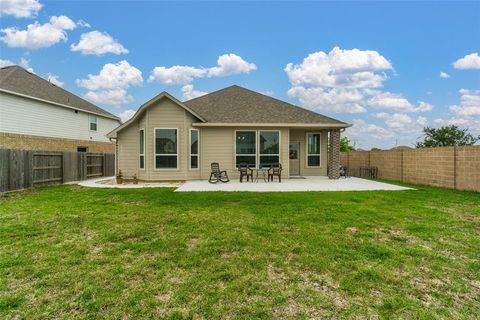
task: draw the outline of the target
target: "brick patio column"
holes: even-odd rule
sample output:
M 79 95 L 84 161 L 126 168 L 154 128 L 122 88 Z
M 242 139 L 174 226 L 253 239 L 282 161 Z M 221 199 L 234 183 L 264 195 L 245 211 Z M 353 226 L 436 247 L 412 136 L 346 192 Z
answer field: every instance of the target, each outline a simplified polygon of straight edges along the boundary
M 338 179 L 340 176 L 340 172 L 339 168 L 340 164 L 340 130 L 332 130 L 329 134 L 329 141 L 328 162 L 329 168 L 328 177 L 331 179 Z

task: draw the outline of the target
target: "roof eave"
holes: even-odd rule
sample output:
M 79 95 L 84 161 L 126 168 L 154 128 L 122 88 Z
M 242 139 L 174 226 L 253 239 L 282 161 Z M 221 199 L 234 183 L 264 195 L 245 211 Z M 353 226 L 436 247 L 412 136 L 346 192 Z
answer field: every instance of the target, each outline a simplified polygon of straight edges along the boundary
M 339 129 L 351 127 L 353 125 L 346 123 L 333 123 L 329 124 L 311 123 L 221 123 L 207 122 L 205 123 L 193 123 L 192 126 L 197 127 L 281 127 L 304 128 L 332 128 Z
M 115 120 L 120 121 L 120 117 L 112 116 L 105 114 L 85 110 L 80 108 L 76 108 L 72 106 L 67 105 L 39 98 L 28 95 L 23 94 L 16 92 L 0 88 L 0 92 L 2 92 L 13 95 L 19 96 L 25 98 L 42 102 L 47 103 L 58 106 L 74 110 L 76 110 L 90 114 L 92 114 L 111 119 Z

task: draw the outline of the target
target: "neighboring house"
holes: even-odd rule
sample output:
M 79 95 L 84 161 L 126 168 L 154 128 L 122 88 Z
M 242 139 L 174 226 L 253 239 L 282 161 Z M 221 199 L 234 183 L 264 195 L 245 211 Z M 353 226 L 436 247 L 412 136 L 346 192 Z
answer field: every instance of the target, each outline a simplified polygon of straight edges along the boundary
M 115 145 L 105 135 L 121 124 L 118 117 L 26 70 L 17 66 L 0 68 L 0 148 L 25 149 L 54 151 L 97 152 L 114 153 Z
M 237 173 L 236 167 L 240 163 L 245 162 L 256 168 L 268 166 L 276 161 L 282 164 L 284 176 L 329 176 L 337 179 L 339 175 L 339 147 L 340 131 L 351 125 L 238 86 L 232 86 L 182 103 L 168 93 L 163 92 L 141 106 L 131 119 L 111 132 L 107 136 L 117 141 L 117 167 L 127 178 L 134 175 L 143 180 L 181 180 L 208 179 L 211 171 L 211 162 L 219 162 L 222 170 L 227 170 L 231 177 L 235 177 Z

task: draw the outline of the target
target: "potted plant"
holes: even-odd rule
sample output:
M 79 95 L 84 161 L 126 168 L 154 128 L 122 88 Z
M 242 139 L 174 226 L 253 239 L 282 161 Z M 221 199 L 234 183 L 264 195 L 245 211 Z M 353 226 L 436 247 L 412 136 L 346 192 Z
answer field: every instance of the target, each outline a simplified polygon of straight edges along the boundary
M 134 174 L 133 177 L 133 184 L 138 184 L 139 179 L 138 178 L 136 174 Z
M 116 180 L 117 184 L 122 184 L 123 182 L 123 175 L 121 170 L 119 170 L 118 174 L 116 176 Z

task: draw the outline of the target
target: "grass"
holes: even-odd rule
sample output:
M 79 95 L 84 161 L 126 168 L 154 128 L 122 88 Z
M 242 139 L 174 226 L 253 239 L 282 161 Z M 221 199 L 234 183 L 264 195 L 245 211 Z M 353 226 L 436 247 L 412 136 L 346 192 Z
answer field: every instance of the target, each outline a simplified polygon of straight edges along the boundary
M 179 319 L 272 318 L 451 318 L 456 319 L 475 318 L 480 312 L 480 194 L 420 186 L 417 191 L 388 192 L 258 193 L 174 193 L 172 189 L 93 189 L 63 185 L 0 196 L 0 318 L 72 318 L 83 319 L 156 318 Z

